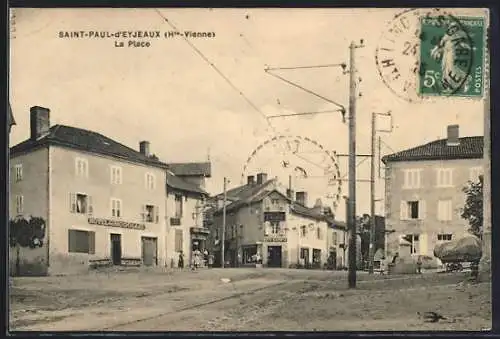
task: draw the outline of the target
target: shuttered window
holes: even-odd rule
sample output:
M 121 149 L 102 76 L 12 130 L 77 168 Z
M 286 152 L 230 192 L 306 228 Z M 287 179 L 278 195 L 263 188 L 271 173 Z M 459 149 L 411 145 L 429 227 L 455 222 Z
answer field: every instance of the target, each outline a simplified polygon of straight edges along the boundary
M 68 230 L 68 252 L 73 253 L 82 253 L 95 254 L 95 232 L 78 230 Z
M 175 251 L 178 252 L 182 251 L 183 249 L 183 231 L 181 230 L 176 230 L 175 233 Z

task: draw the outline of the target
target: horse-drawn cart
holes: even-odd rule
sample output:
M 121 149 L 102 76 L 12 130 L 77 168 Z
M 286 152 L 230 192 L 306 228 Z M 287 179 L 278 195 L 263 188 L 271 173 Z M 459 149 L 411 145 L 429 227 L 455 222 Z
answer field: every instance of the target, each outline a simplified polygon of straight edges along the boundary
M 462 238 L 439 244 L 434 248 L 434 256 L 440 259 L 445 266 L 447 272 L 458 271 L 463 271 L 465 263 L 469 263 L 472 271 L 476 270 L 482 254 L 481 242 L 480 239 L 474 236 L 467 236 Z

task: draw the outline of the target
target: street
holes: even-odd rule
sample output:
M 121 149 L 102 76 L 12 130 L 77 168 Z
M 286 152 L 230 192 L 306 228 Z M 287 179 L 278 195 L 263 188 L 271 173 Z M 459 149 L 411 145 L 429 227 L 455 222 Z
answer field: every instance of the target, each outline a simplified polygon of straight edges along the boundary
M 359 272 L 357 288 L 351 291 L 347 287 L 347 273 L 342 271 L 240 268 L 191 271 L 131 269 L 126 271 L 112 270 L 85 275 L 32 278 L 10 278 L 10 331 L 17 331 L 252 331 L 328 331 L 373 330 L 483 330 L 491 327 L 491 282 L 470 283 L 466 273 L 426 273 L 422 275 L 391 276 L 371 275 Z M 435 311 L 447 318 L 435 323 L 427 323 L 418 317 L 417 312 Z

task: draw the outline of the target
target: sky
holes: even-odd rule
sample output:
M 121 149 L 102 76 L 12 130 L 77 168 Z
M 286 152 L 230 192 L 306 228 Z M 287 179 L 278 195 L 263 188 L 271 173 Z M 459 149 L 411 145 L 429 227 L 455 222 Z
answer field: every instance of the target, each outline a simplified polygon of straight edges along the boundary
M 214 194 L 222 192 L 224 176 L 229 179 L 228 189 L 239 185 L 242 178 L 262 170 L 272 177 L 277 176 L 285 185 L 289 174 L 293 174 L 293 189 L 308 191 L 311 204 L 320 196 L 324 203 L 331 203 L 325 196 L 331 190 L 321 168 L 330 164 L 314 145 L 303 146 L 301 159 L 282 151 L 283 145 L 261 149 L 243 171 L 247 159 L 258 145 L 276 135 L 296 135 L 312 139 L 327 149 L 342 154 L 348 154 L 348 126 L 337 113 L 269 119 L 272 127 L 267 124 L 265 116 L 337 109 L 335 105 L 292 86 L 266 73 L 264 67 L 288 67 L 348 63 L 349 43 L 363 39 L 365 47 L 356 49 L 355 56 L 360 95 L 357 101 L 357 154 L 370 154 L 370 125 L 372 112 L 392 112 L 392 133 L 379 133 L 382 139 L 381 154 L 385 155 L 445 137 L 447 125 L 460 124 L 460 136 L 483 135 L 483 101 L 460 98 L 432 98 L 409 102 L 394 94 L 380 79 L 375 60 L 376 47 L 398 9 L 158 9 L 15 9 L 15 27 L 10 44 L 10 100 L 17 124 L 11 131 L 11 146 L 29 137 L 29 107 L 37 105 L 50 108 L 51 125 L 63 124 L 96 131 L 137 150 L 142 139 L 150 142 L 152 152 L 166 162 L 212 161 L 212 175 L 207 184 L 207 190 Z M 349 76 L 338 67 L 281 70 L 274 72 L 348 108 Z M 164 17 L 180 31 L 214 32 L 216 37 L 190 39 L 191 45 L 180 37 L 140 39 L 150 41 L 150 47 L 115 47 L 115 40 L 127 43 L 129 39 L 101 38 L 59 38 L 60 31 L 160 31 L 161 35 L 173 30 Z M 370 194 L 368 182 L 357 182 L 357 214 L 368 213 Z M 281 166 L 283 159 L 306 169 L 310 179 L 296 178 L 295 173 Z M 357 161 L 366 160 L 357 168 L 357 179 L 370 179 L 370 160 L 360 157 Z M 348 158 L 340 155 L 338 162 L 341 176 L 347 178 Z M 384 198 L 383 179 L 377 179 L 376 199 Z M 378 126 L 386 128 L 391 124 L 387 118 L 379 117 Z M 383 213 L 383 201 L 376 205 L 376 213 Z M 339 208 L 338 219 L 343 220 L 344 208 Z M 343 182 L 343 194 L 347 194 L 347 182 Z

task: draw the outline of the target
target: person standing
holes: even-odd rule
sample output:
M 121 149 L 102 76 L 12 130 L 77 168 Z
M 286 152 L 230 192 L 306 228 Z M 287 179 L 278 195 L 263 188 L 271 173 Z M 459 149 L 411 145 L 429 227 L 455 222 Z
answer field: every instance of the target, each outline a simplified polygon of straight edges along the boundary
M 209 253 L 207 249 L 204 249 L 203 256 L 204 262 L 204 264 L 207 268 L 208 264 L 208 259 Z
M 422 264 L 422 258 L 419 254 L 417 261 L 417 273 L 419 274 L 423 273 L 421 272 Z
M 184 259 L 183 252 L 181 251 L 179 252 L 178 263 L 178 268 L 183 269 L 184 267 Z
M 211 268 L 213 267 L 214 261 L 214 256 L 213 254 L 209 254 L 208 257 L 208 267 Z

